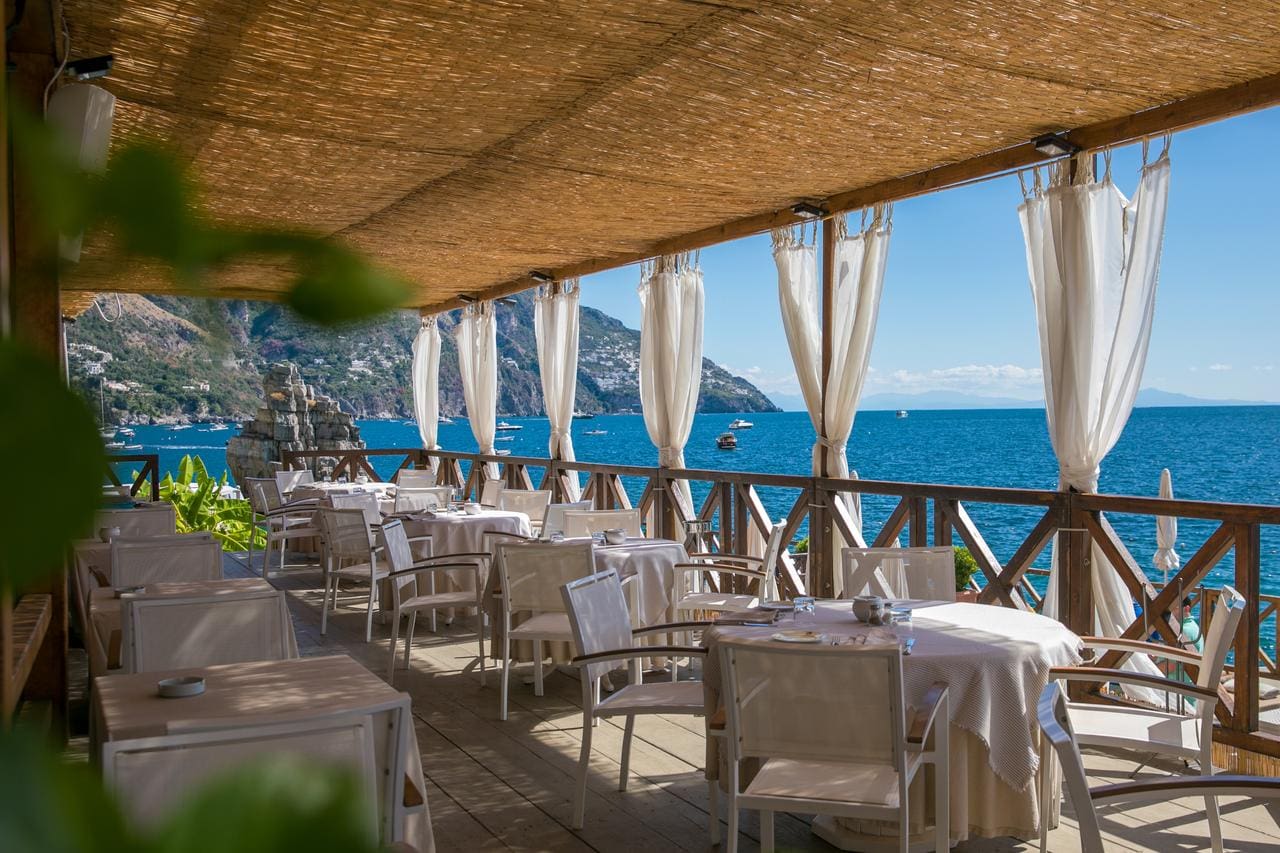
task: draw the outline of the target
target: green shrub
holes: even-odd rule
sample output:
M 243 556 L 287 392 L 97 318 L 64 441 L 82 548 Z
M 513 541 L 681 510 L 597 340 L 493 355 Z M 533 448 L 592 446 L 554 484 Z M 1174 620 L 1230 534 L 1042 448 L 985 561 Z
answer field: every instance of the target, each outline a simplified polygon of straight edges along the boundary
M 794 549 L 794 553 L 799 554 L 808 554 L 810 540 L 807 535 L 796 542 Z
M 955 582 L 957 591 L 962 591 L 969 588 L 970 581 L 979 573 L 979 567 L 975 559 L 967 547 L 957 546 L 954 550 Z
M 159 487 L 161 500 L 174 504 L 178 533 L 209 532 L 220 542 L 223 551 L 246 551 L 250 549 L 250 536 L 255 548 L 265 549 L 266 539 L 264 530 L 253 525 L 250 505 L 247 500 L 221 497 L 221 492 L 227 481 L 225 470 L 220 478 L 211 478 L 200 456 L 185 455 L 180 462 L 177 480 L 167 472 Z

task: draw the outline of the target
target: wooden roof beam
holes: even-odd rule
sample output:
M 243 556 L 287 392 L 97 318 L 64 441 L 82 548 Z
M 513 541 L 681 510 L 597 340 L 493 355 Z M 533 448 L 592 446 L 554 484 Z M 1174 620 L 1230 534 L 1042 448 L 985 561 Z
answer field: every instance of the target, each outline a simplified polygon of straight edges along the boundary
M 1131 143 L 1150 136 L 1186 129 L 1280 104 L 1280 73 L 1171 102 L 1125 116 L 1067 131 L 1066 138 L 1081 149 L 1096 149 Z M 1029 141 L 963 161 L 939 166 L 921 172 L 842 192 L 823 199 L 795 199 L 823 205 L 832 215 L 942 190 L 1050 161 Z M 702 248 L 802 222 L 789 207 L 751 216 L 687 234 L 651 243 L 643 252 L 594 259 L 549 270 L 556 279 L 579 277 L 635 263 L 654 257 Z M 517 294 L 540 284 L 528 275 L 472 293 L 477 298 L 490 299 Z M 422 306 L 433 313 L 462 307 L 464 301 L 455 299 Z

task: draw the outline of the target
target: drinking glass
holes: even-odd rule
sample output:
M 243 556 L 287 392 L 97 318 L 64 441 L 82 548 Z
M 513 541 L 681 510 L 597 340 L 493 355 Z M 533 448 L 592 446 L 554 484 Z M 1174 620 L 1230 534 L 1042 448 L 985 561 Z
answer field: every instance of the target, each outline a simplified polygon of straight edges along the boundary
M 816 609 L 816 598 L 808 596 L 799 596 L 794 599 L 794 611 L 798 613 L 813 614 Z

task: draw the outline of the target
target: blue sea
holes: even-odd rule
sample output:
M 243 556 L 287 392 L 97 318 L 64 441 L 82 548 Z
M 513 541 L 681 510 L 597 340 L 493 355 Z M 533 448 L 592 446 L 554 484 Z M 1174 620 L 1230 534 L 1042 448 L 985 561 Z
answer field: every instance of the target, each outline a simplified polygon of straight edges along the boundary
M 1188 499 L 1280 505 L 1280 406 L 1258 407 L 1150 408 L 1135 410 L 1118 445 L 1103 463 L 1100 490 L 1105 493 L 1156 496 L 1161 468 L 1170 467 L 1176 496 Z M 966 411 L 917 411 L 900 420 L 891 412 L 859 413 L 849 448 L 850 463 L 865 479 L 1053 489 L 1058 481 L 1042 409 Z M 740 433 L 737 451 L 717 450 L 714 440 L 735 417 L 731 414 L 698 415 L 685 453 L 688 468 L 804 475 L 809 469 L 813 431 L 805 413 L 745 414 L 756 426 Z M 592 462 L 653 466 L 657 458 L 639 415 L 609 415 L 573 422 L 577 458 Z M 139 427 L 130 442 L 143 445 L 143 452 L 160 454 L 161 471 L 176 470 L 179 459 L 187 453 L 200 455 L 212 473 L 225 469 L 225 443 L 237 430 L 211 432 L 204 425 L 177 431 L 157 426 Z M 1036 509 L 974 504 L 967 508 L 998 558 L 1007 560 L 1040 516 Z M 1110 515 L 1110 519 L 1140 565 L 1149 566 L 1155 547 L 1155 524 L 1151 517 Z M 550 428 L 543 418 L 505 418 L 524 427 L 496 446 L 518 456 L 545 456 Z M 360 421 L 362 436 L 370 448 L 419 446 L 416 427 L 401 421 Z M 1263 592 L 1280 594 L 1280 528 L 1262 531 Z M 1178 549 L 1184 560 L 1191 556 L 1216 525 L 1185 519 L 1179 525 Z M 477 448 L 465 419 L 440 427 L 439 444 L 449 450 L 473 451 Z M 876 531 L 897 502 L 890 497 L 864 497 L 865 530 Z M 795 490 L 760 489 L 766 507 L 776 519 L 787 513 L 796 497 Z M 1212 586 L 1231 581 L 1233 566 L 1230 554 L 1208 580 Z M 374 467 L 389 477 L 397 462 L 388 460 Z M 634 501 L 639 498 L 642 480 L 626 483 Z M 706 484 L 694 484 L 695 499 L 706 495 Z M 608 431 L 603 435 L 585 435 L 596 428 Z M 1047 551 L 1038 565 L 1047 566 Z

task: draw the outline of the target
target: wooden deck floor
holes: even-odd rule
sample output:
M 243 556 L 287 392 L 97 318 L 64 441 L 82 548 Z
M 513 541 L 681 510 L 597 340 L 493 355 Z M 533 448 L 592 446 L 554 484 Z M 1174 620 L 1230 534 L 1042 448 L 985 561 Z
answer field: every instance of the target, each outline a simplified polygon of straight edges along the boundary
M 564 673 L 548 677 L 545 697 L 534 697 L 532 687 L 513 679 L 509 721 L 498 720 L 497 672 L 491 669 L 488 688 L 479 685 L 474 634 L 461 622 L 435 635 L 420 633 L 410 670 L 397 669 L 394 685 L 412 695 L 437 848 L 443 851 L 486 850 L 641 851 L 708 850 L 707 790 L 701 774 L 704 745 L 700 719 L 643 718 L 636 723 L 629 791 L 616 791 L 622 729 L 604 721 L 596 731 L 585 829 L 569 829 L 573 775 L 580 741 L 580 683 Z M 388 626 L 375 624 L 374 642 L 363 642 L 364 610 L 351 598 L 331 620 L 327 638 L 319 636 L 319 570 L 299 570 L 274 581 L 288 592 L 302 655 L 348 653 L 383 676 L 388 662 Z M 1206 825 L 1196 801 L 1158 804 L 1103 816 L 1110 849 L 1170 851 L 1208 850 Z M 1222 801 L 1228 850 L 1280 851 L 1280 810 Z M 778 849 L 833 850 L 810 833 L 807 818 L 790 816 L 777 820 Z M 1123 780 L 1134 768 L 1134 762 L 1092 753 L 1086 758 L 1095 783 Z M 1062 824 L 1050 837 L 1051 851 L 1079 850 L 1070 806 L 1065 806 Z M 958 851 L 1034 851 L 1037 843 L 998 839 L 967 842 Z M 758 826 L 752 814 L 744 812 L 742 850 L 758 848 Z M 245 576 L 244 564 L 228 557 L 226 575 Z

